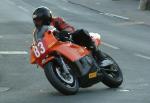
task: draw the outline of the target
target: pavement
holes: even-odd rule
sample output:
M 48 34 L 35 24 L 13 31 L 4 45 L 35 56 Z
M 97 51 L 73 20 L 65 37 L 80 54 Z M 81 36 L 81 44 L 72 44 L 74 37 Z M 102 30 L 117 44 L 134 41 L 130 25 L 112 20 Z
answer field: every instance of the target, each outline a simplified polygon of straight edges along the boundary
M 145 11 L 139 10 L 139 4 L 140 0 L 90 0 L 92 1 L 88 0 L 89 1 L 85 0 L 67 0 L 71 3 L 72 3 L 83 6 L 83 7 L 88 8 L 94 11 L 94 10 L 101 13 L 103 15 L 113 16 L 116 17 L 129 20 L 129 22 L 133 22 L 139 24 L 143 24 L 150 25 L 150 11 Z
M 150 103 L 149 93 L 150 95 L 150 77 L 149 73 L 150 61 L 150 50 L 149 46 L 150 42 L 150 36 L 149 34 L 150 30 L 148 25 L 142 24 L 140 22 L 136 23 L 131 20 L 126 19 L 118 16 L 112 15 L 112 13 L 122 16 L 127 16 L 125 15 L 121 15 L 116 12 L 104 11 L 107 7 L 104 6 L 100 7 L 101 12 L 68 2 L 67 0 L 1 0 L 0 5 L 0 11 L 1 15 L 0 20 L 0 103 L 66 103 Z M 35 65 L 31 65 L 29 62 L 29 48 L 31 44 L 32 40 L 32 31 L 34 27 L 32 20 L 32 13 L 34 9 L 41 5 L 49 7 L 53 12 L 54 15 L 58 15 L 64 18 L 68 22 L 77 28 L 82 28 L 86 29 L 91 32 L 96 32 L 101 34 L 103 45 L 102 43 L 101 50 L 109 54 L 116 60 L 123 72 L 124 79 L 123 83 L 120 88 L 115 89 L 111 89 L 101 83 L 99 83 L 89 88 L 80 88 L 80 91 L 76 95 L 70 96 L 65 96 L 61 94 L 53 88 L 46 78 L 43 70 Z M 88 7 L 92 4 L 93 0 L 84 0 Z M 115 5 L 115 3 L 121 3 L 121 1 L 109 1 L 110 2 Z M 84 1 L 75 0 L 72 2 L 77 2 L 81 4 Z M 103 2 L 109 2 L 107 0 L 103 0 Z M 133 3 L 138 2 L 134 0 Z

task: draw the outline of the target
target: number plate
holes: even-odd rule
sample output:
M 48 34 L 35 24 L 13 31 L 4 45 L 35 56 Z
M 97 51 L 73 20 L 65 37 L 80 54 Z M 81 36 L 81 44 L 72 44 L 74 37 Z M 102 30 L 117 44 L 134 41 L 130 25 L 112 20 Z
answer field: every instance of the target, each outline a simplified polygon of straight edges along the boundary
M 91 72 L 93 73 L 89 73 L 89 79 L 97 77 L 97 72 Z
M 36 57 L 39 58 L 40 56 L 46 52 L 45 48 L 42 42 L 38 42 L 36 46 L 33 46 L 33 50 Z

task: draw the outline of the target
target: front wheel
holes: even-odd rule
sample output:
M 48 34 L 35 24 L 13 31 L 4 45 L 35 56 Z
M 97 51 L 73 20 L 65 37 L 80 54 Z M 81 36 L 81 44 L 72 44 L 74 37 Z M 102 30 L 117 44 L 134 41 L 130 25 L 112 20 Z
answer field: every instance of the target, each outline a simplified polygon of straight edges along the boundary
M 103 74 L 102 81 L 104 84 L 111 88 L 115 88 L 119 87 L 122 83 L 123 81 L 123 77 L 122 72 L 120 68 L 114 59 L 111 58 L 108 54 L 104 53 L 102 53 L 103 56 L 108 59 L 112 61 L 113 63 L 113 64 L 102 69 L 101 70 Z
M 77 79 L 76 77 L 69 66 L 69 65 L 66 66 L 69 72 L 70 73 L 65 73 L 61 67 L 57 64 L 53 62 L 50 62 L 45 66 L 44 71 L 46 76 L 49 81 L 53 86 L 56 89 L 60 92 L 65 95 L 72 95 L 77 93 L 79 88 L 79 84 Z

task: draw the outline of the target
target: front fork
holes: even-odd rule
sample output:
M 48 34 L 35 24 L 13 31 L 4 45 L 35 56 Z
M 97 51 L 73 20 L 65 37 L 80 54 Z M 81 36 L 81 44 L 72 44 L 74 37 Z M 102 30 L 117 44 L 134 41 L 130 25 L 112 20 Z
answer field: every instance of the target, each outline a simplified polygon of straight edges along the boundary
M 58 64 L 61 68 L 66 74 L 70 74 L 69 70 L 66 68 L 68 68 L 62 57 L 59 55 L 58 55 L 56 59 L 56 60 Z

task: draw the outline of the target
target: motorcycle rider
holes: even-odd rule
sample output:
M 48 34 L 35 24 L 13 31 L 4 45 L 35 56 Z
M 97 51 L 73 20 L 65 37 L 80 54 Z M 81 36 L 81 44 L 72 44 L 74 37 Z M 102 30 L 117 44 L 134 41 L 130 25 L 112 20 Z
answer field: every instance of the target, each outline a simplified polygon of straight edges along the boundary
M 75 30 L 75 28 L 67 23 L 60 17 L 53 17 L 52 14 L 51 10 L 49 8 L 42 6 L 43 7 L 38 7 L 33 13 L 33 21 L 35 25 L 36 29 L 35 27 L 34 33 L 33 33 L 35 37 L 40 38 L 44 35 L 39 35 L 43 33 L 39 33 L 37 32 L 41 32 L 42 28 L 45 26 L 53 26 L 60 32 L 57 32 L 57 36 L 60 40 L 64 41 L 66 38 L 70 38 L 70 36 L 73 41 L 73 43 L 75 43 L 82 46 L 85 46 L 92 51 L 93 56 L 97 58 L 101 63 L 100 67 L 101 66 L 108 66 L 110 64 L 110 60 L 108 60 L 102 55 L 100 49 L 99 51 L 95 44 L 93 40 L 91 38 L 88 32 L 89 31 L 83 30 L 85 29 Z

